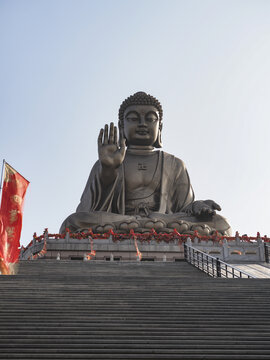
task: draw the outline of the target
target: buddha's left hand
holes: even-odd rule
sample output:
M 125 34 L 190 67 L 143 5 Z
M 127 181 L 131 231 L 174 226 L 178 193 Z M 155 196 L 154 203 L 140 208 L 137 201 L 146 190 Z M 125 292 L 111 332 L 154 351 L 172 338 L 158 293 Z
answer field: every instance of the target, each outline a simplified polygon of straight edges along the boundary
M 186 208 L 185 211 L 186 212 L 199 218 L 210 218 L 214 215 L 216 214 L 216 210 L 220 211 L 222 209 L 221 208 L 217 203 L 212 200 L 207 200 L 203 201 L 201 200 L 199 201 L 195 201 Z

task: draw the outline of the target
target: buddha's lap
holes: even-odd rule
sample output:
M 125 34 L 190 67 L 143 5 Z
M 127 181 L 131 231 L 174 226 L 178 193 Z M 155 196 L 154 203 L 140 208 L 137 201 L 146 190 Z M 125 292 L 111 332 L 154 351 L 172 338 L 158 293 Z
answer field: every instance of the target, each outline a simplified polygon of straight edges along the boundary
M 208 226 L 210 230 L 216 230 L 222 233 L 226 232 L 228 235 L 230 232 L 230 226 L 225 218 L 217 214 L 214 215 L 206 219 L 200 219 L 182 212 L 171 214 L 166 214 L 155 212 L 151 213 L 148 217 L 144 217 L 136 215 L 125 215 L 101 211 L 94 211 L 90 212 L 78 212 L 70 215 L 66 220 L 62 226 L 63 229 L 67 227 L 74 229 L 80 229 L 95 228 L 99 226 L 109 228 L 111 224 L 113 228 L 119 229 L 120 228 L 124 229 L 127 224 L 127 230 L 131 226 L 136 229 L 137 227 L 148 228 L 169 228 L 184 229 L 186 224 L 189 226 L 193 226 L 203 227 Z

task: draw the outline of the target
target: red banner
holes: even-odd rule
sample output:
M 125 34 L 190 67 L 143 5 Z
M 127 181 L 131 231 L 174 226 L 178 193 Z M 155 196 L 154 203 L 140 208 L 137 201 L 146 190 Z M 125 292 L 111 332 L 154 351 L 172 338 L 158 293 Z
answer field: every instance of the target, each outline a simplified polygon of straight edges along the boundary
M 5 163 L 5 167 L 4 169 L 5 173 L 2 191 L 2 198 L 0 210 L 0 270 L 2 274 L 7 271 L 11 273 L 8 269 L 11 269 L 11 264 L 17 263 L 20 252 L 20 237 L 22 225 L 22 218 L 24 198 L 29 182 L 14 169 L 9 164 Z

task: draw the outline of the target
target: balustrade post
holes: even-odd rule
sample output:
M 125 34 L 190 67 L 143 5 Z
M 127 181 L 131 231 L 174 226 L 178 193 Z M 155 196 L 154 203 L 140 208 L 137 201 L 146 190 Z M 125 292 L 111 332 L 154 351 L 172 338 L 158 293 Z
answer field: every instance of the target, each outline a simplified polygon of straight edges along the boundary
M 265 257 L 265 262 L 268 263 L 270 262 L 269 259 L 269 248 L 266 243 L 264 243 Z
M 186 262 L 187 260 L 187 247 L 186 249 L 187 246 L 185 242 L 184 244 L 184 258 Z
M 66 231 L 65 238 L 66 242 L 69 242 L 70 240 L 70 235 L 69 231 Z
M 219 258 L 216 258 L 216 271 L 217 277 L 221 277 L 221 264 Z

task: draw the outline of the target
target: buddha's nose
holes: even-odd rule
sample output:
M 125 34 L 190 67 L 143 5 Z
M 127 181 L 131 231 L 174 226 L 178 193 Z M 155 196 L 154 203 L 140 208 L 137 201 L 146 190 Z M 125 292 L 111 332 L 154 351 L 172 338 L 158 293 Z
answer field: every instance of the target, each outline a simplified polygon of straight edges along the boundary
M 146 122 L 145 118 L 146 117 L 142 116 L 140 118 L 139 126 L 146 126 L 147 125 Z

